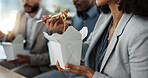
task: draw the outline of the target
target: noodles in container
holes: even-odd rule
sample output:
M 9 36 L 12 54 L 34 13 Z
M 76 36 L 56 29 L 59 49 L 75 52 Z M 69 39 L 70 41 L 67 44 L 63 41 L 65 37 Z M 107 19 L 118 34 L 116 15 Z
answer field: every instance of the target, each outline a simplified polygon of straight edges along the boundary
M 67 27 L 68 27 L 68 26 L 66 22 L 68 12 L 67 9 L 60 12 L 61 13 L 51 16 L 51 18 L 49 20 L 53 21 L 52 20 L 52 18 L 57 17 L 57 16 L 61 16 L 62 18 L 63 24 L 64 22 L 64 27 L 63 32 L 65 32 Z M 41 22 L 43 20 L 40 20 L 36 22 Z

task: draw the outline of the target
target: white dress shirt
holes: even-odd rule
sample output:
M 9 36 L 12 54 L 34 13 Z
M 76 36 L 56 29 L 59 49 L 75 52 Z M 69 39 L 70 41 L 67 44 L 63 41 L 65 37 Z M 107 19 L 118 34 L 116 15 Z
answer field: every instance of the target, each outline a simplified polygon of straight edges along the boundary
M 34 18 L 30 17 L 28 13 L 26 13 L 27 21 L 27 25 L 26 23 L 27 27 L 27 33 L 26 31 L 27 37 L 27 44 L 26 48 L 29 49 L 31 48 L 31 45 L 33 41 L 32 41 L 34 37 L 35 32 L 37 27 L 37 23 L 38 25 L 37 21 L 41 19 L 40 18 L 43 10 L 42 8 L 40 9 L 39 10 L 35 17 Z

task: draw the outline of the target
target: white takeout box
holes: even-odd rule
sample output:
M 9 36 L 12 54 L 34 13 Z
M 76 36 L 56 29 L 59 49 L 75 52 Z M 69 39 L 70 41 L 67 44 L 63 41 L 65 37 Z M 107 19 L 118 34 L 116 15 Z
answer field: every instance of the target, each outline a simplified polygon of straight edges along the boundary
M 4 49 L 5 55 L 6 53 L 7 60 L 15 60 L 19 58 L 15 55 L 20 54 L 24 53 L 23 52 L 23 46 L 24 48 L 23 41 L 23 37 L 20 35 L 16 36 L 16 37 L 13 41 L 12 43 L 8 42 L 2 42 L 2 45 Z
M 86 37 L 88 32 L 87 27 L 83 28 L 81 32 L 80 30 L 80 32 L 76 30 L 73 26 L 69 26 L 68 28 L 62 35 L 55 33 L 51 36 L 44 32 L 43 32 L 45 37 L 49 40 L 48 45 L 49 49 L 49 53 L 51 65 L 56 65 L 57 60 L 58 60 L 61 68 L 66 69 L 65 66 L 65 64 L 69 63 L 72 64 L 76 65 L 80 65 L 81 56 L 82 44 L 82 40 Z

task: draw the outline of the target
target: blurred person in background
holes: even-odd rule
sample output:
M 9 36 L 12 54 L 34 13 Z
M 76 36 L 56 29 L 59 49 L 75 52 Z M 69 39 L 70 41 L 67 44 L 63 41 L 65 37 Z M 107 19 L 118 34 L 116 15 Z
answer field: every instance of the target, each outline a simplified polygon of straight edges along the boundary
M 74 4 L 77 11 L 75 15 L 72 19 L 71 22 L 71 26 L 72 26 L 79 31 L 84 27 L 87 27 L 88 29 L 88 34 L 86 38 L 83 40 L 86 41 L 88 37 L 93 30 L 95 26 L 97 20 L 100 14 L 100 13 L 97 12 L 97 8 L 98 10 L 96 3 L 95 4 L 96 0 L 73 0 L 73 4 Z M 50 17 L 48 16 L 46 16 L 45 18 L 44 16 L 44 19 Z M 55 29 L 51 29 L 49 30 L 53 30 Z M 60 26 L 59 29 L 57 30 L 60 30 Z M 42 21 L 46 22 L 44 20 Z
M 72 26 L 78 30 L 79 32 L 83 27 L 87 27 L 88 29 L 88 33 L 87 37 L 82 41 L 86 41 L 88 38 L 88 37 L 93 30 L 98 19 L 100 15 L 100 13 L 98 13 L 97 9 L 98 9 L 96 4 L 96 0 L 73 0 L 73 4 L 74 4 L 77 11 L 74 17 L 72 18 L 71 22 L 71 26 Z M 37 76 L 37 78 L 39 77 L 40 78 L 44 78 L 48 77 L 48 71 L 47 73 Z M 46 22 L 44 19 L 48 18 L 50 16 L 47 16 L 43 18 L 43 21 Z M 62 27 L 60 27 L 56 30 L 61 30 L 60 28 Z M 55 29 L 50 29 L 49 27 L 49 30 L 53 30 Z M 83 59 L 85 55 L 83 55 L 82 59 Z M 74 75 L 75 77 L 75 74 Z
M 97 9 L 96 0 L 73 0 L 73 4 L 74 4 L 77 11 L 77 12 L 74 17 L 73 17 L 71 21 L 71 25 L 74 26 L 79 32 L 83 27 L 87 27 L 88 29 L 88 33 L 87 37 L 82 41 L 86 41 L 88 37 L 93 30 L 95 26 L 97 20 L 100 14 L 97 12 Z
M 21 10 L 17 15 L 15 26 L 11 33 L 7 35 L 3 34 L 0 30 L 0 39 L 3 41 L 11 41 L 10 38 L 10 37 L 14 39 L 17 35 L 21 34 L 24 38 L 26 41 L 24 48 L 26 50 L 30 53 L 30 55 L 22 54 L 18 54 L 19 59 L 12 61 L 1 61 L 0 64 L 1 65 L 10 69 L 11 69 L 16 72 L 20 74 L 30 78 L 30 77 L 34 76 L 43 72 L 49 71 L 51 68 L 48 66 L 50 62 L 49 59 L 48 48 L 47 43 L 47 39 L 44 38 L 43 32 L 48 32 L 48 34 L 51 34 L 57 31 L 49 31 L 46 27 L 44 23 L 42 22 L 37 23 L 37 21 L 41 19 L 42 16 L 51 14 L 50 12 L 45 9 L 46 8 L 41 7 L 41 0 L 22 0 L 22 1 L 24 5 L 24 10 Z

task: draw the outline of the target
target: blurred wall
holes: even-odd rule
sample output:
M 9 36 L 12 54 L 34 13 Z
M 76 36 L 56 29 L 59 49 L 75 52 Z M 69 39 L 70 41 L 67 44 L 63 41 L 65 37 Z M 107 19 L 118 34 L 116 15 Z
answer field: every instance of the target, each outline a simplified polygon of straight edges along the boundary
M 7 34 L 7 32 L 12 30 L 15 24 L 15 21 L 17 13 L 19 10 L 23 9 L 22 0 L 0 0 L 0 30 L 4 31 L 3 32 Z M 64 9 L 68 9 L 69 12 L 75 12 L 75 8 L 73 4 L 72 0 L 42 0 L 42 6 L 49 10 L 49 11 L 53 13 L 57 12 L 57 13 L 62 10 Z
M 50 11 L 54 13 L 56 10 L 61 9 L 59 10 L 68 9 L 69 11 L 70 12 L 75 12 L 76 11 L 74 6 L 72 0 L 42 0 L 43 5 L 42 3 L 42 5 L 48 9 Z

